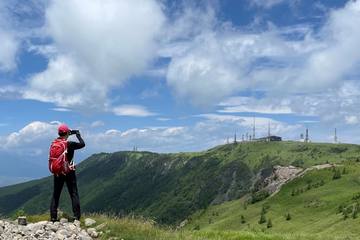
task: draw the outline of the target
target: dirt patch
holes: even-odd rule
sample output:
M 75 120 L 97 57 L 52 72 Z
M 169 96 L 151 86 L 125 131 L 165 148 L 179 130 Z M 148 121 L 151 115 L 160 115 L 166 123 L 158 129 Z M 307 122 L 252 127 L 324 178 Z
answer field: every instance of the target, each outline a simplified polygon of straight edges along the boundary
M 323 164 L 321 165 L 316 165 L 306 169 L 301 168 L 290 165 L 291 166 L 280 166 L 278 165 L 273 167 L 273 171 L 272 174 L 268 177 L 264 179 L 264 186 L 265 184 L 264 190 L 268 191 L 271 197 L 272 196 L 273 196 L 280 191 L 280 190 L 283 185 L 296 178 L 304 176 L 307 172 L 313 170 L 317 170 L 329 168 L 336 166 L 335 164 Z

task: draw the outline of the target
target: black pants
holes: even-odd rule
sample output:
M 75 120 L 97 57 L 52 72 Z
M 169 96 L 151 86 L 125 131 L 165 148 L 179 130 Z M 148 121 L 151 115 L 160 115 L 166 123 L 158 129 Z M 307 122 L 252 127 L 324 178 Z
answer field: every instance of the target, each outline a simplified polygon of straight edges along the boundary
M 59 201 L 64 182 L 66 182 L 66 183 L 70 197 L 71 197 L 73 213 L 75 218 L 79 220 L 81 216 L 80 205 L 76 178 L 75 171 L 72 171 L 66 175 L 54 176 L 54 187 L 53 194 L 50 207 L 50 211 L 51 219 L 53 220 L 57 219 L 57 210 L 59 205 Z

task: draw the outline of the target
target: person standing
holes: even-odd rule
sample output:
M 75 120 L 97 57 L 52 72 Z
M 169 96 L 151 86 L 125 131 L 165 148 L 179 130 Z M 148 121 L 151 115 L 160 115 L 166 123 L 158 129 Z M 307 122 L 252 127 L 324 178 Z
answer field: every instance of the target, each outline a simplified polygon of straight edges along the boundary
M 49 164 L 49 168 L 53 175 L 53 193 L 50 206 L 50 216 L 52 222 L 58 221 L 58 211 L 59 201 L 62 189 L 65 182 L 71 199 L 72 204 L 72 208 L 74 216 L 74 220 L 80 220 L 81 214 L 80 206 L 80 202 L 78 192 L 76 176 L 75 171 L 75 165 L 73 161 L 74 154 L 75 150 L 85 147 L 85 143 L 82 138 L 79 130 L 72 130 L 65 124 L 61 124 L 58 128 L 58 133 L 59 137 L 52 142 L 50 149 Z M 75 134 L 79 142 L 68 141 L 68 137 L 72 134 Z

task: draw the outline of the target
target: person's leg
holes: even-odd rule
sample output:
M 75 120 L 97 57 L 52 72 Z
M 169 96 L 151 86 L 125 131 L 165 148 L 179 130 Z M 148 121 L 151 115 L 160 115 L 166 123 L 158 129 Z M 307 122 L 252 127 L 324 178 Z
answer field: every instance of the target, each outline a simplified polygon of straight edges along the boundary
M 72 171 L 66 175 L 66 182 L 70 197 L 71 197 L 72 205 L 73 212 L 75 219 L 79 220 L 81 216 L 80 204 L 77 186 L 77 183 L 75 171 Z
M 65 179 L 64 176 L 55 176 L 54 174 L 54 185 L 52 198 L 50 206 L 50 216 L 52 221 L 56 221 L 57 219 L 57 210 L 59 205 L 59 201 L 61 193 L 64 183 Z

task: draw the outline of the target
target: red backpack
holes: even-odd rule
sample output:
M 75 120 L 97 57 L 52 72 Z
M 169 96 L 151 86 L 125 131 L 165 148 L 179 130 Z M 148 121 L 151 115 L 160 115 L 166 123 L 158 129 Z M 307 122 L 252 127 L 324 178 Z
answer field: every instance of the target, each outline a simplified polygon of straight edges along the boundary
M 50 147 L 49 156 L 49 171 L 55 175 L 59 175 L 61 174 L 65 175 L 70 172 L 71 168 L 67 158 L 67 140 L 60 138 L 58 138 L 53 141 Z

